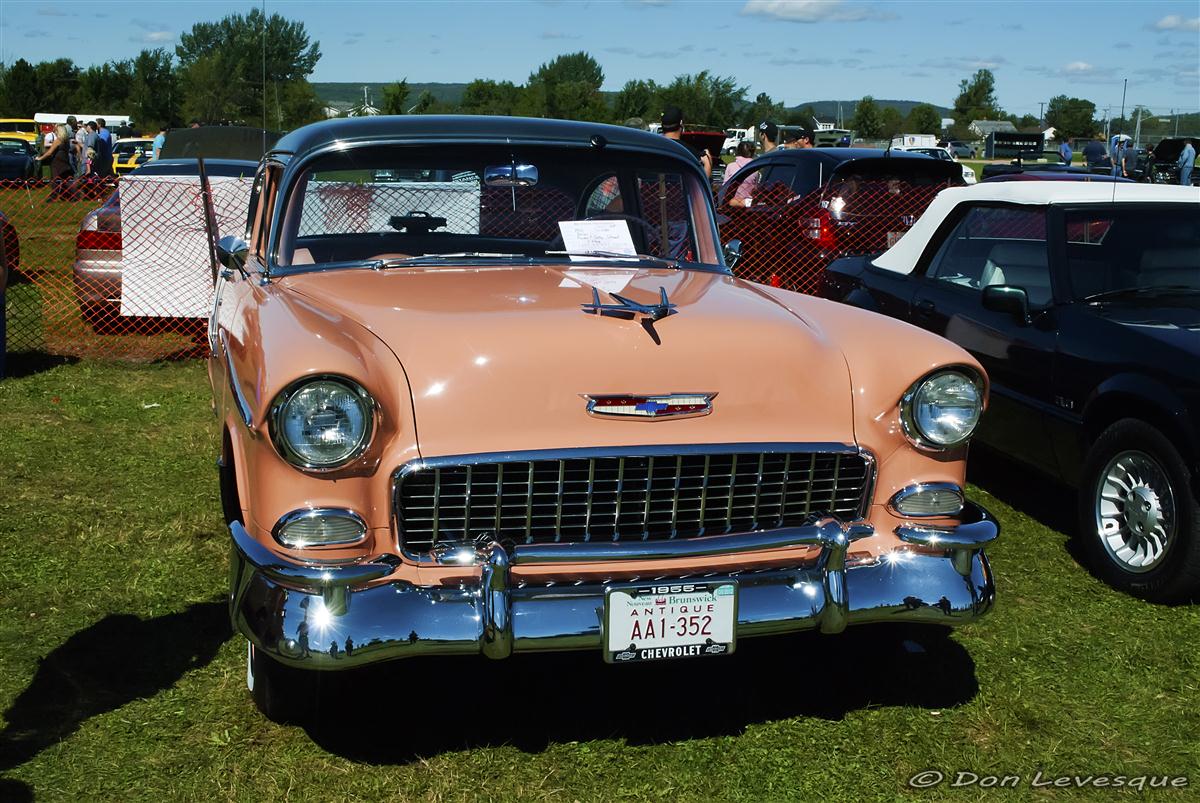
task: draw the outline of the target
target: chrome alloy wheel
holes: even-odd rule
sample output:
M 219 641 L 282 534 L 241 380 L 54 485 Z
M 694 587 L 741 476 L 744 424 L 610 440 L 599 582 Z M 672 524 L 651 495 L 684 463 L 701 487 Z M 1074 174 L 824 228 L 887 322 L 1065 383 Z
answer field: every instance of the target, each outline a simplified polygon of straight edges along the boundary
M 1119 453 L 1110 460 L 1098 479 L 1094 501 L 1096 532 L 1109 556 L 1120 568 L 1133 573 L 1148 572 L 1159 565 L 1175 539 L 1176 521 L 1175 501 L 1170 482 L 1162 466 L 1147 453 L 1132 450 Z

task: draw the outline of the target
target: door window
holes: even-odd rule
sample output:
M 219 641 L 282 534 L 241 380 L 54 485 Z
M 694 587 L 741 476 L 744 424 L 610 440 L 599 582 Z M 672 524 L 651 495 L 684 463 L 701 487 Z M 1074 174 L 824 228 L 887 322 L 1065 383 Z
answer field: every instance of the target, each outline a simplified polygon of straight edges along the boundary
M 1045 307 L 1051 302 L 1052 297 L 1045 231 L 1045 209 L 1017 209 L 1005 207 L 975 207 L 970 209 L 943 243 L 931 262 L 926 275 L 939 282 L 977 292 L 986 286 L 1001 285 L 1020 287 L 1026 291 L 1031 307 Z

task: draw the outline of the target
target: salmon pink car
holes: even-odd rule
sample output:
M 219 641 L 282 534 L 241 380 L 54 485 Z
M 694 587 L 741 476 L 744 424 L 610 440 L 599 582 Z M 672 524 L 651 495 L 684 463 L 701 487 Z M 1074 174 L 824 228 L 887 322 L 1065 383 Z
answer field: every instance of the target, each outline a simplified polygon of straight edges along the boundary
M 508 118 L 415 116 L 340 119 L 302 128 L 282 138 L 257 170 L 245 237 L 221 239 L 209 369 L 222 435 L 221 494 L 232 537 L 231 616 L 249 643 L 248 684 L 265 715 L 281 720 L 302 718 L 321 674 L 404 658 L 453 654 L 501 659 L 523 652 L 577 650 L 612 664 L 728 656 L 744 638 L 812 629 L 833 635 L 865 621 L 959 625 L 984 615 L 994 603 L 994 581 L 982 548 L 999 534 L 993 518 L 963 495 L 966 449 L 986 400 L 986 377 L 974 358 L 944 339 L 882 316 L 733 278 L 714 223 L 712 197 L 698 162 L 680 144 L 642 131 L 588 123 Z

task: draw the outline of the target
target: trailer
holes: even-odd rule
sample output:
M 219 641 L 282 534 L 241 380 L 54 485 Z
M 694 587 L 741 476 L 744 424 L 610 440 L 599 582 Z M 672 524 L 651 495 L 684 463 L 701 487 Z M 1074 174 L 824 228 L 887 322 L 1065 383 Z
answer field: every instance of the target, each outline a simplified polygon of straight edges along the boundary
M 905 133 L 893 137 L 890 144 L 892 148 L 933 147 L 938 147 L 938 136 L 935 134 L 917 134 Z

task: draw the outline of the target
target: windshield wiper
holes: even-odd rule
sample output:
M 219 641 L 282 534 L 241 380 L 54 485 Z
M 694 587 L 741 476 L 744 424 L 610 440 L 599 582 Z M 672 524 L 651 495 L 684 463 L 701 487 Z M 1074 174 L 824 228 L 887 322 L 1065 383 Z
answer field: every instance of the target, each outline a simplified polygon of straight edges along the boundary
M 675 269 L 680 267 L 679 261 L 646 254 L 630 254 L 601 250 L 591 250 L 587 251 L 547 251 L 546 256 L 588 257 L 600 259 L 611 259 L 628 261 L 649 262 Z
M 528 255 L 511 253 L 477 252 L 459 252 L 455 253 L 417 255 L 408 257 L 376 260 L 371 264 L 377 269 L 396 267 L 408 265 L 459 259 L 514 259 L 529 260 Z
M 1187 285 L 1163 285 L 1159 286 L 1133 287 L 1108 290 L 1083 297 L 1080 301 L 1091 302 L 1135 297 L 1156 296 L 1167 294 L 1184 293 L 1189 294 L 1200 293 L 1200 288 Z

